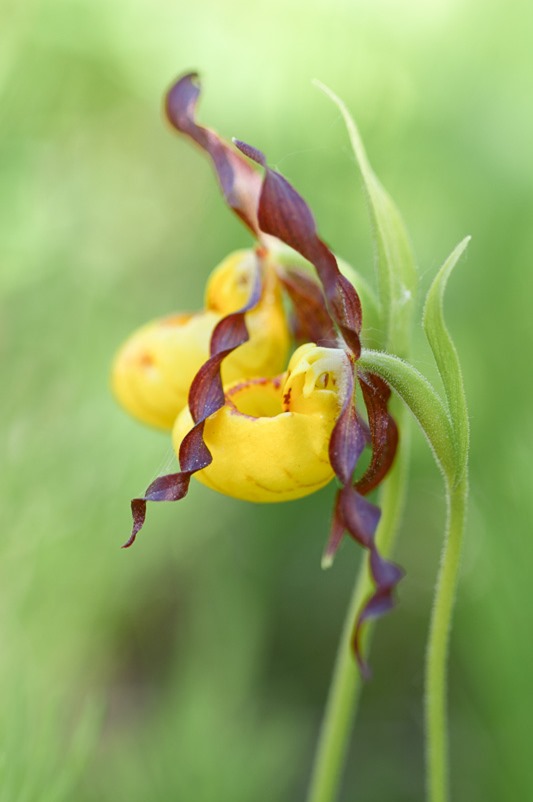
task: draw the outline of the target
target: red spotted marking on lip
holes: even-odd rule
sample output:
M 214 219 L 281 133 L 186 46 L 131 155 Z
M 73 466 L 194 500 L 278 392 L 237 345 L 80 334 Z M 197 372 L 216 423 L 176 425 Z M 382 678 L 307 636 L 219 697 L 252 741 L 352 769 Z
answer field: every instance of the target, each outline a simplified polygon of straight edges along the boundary
M 141 368 L 147 369 L 152 368 L 155 364 L 155 360 L 153 356 L 149 353 L 146 352 L 139 355 L 137 359 L 138 363 Z
M 252 386 L 265 386 L 270 385 L 277 391 L 280 387 L 282 377 L 278 377 L 271 378 L 263 377 L 258 377 L 244 381 L 234 385 L 228 390 L 225 391 L 225 397 L 226 405 L 229 409 L 231 414 L 238 415 L 254 421 L 265 416 L 258 416 L 250 415 L 239 410 L 233 398 L 233 397 Z M 280 407 L 280 415 L 282 411 Z
M 230 389 L 226 391 L 226 397 L 230 400 L 232 395 L 238 394 L 242 390 L 251 386 L 261 386 L 272 385 L 275 389 L 279 389 L 280 385 L 280 378 L 278 377 L 271 378 L 267 377 L 255 377 L 232 385 Z

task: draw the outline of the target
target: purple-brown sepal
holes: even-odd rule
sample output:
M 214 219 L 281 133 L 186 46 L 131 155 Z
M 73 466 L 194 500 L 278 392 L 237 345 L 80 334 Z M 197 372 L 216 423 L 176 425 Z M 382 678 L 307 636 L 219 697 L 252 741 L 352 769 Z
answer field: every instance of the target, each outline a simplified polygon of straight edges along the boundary
M 283 176 L 268 167 L 264 156 L 261 152 L 245 143 L 236 141 L 237 147 L 247 156 L 265 168 L 265 175 L 259 200 L 258 219 L 260 229 L 265 233 L 274 236 L 299 253 L 316 267 L 332 315 L 355 358 L 359 357 L 361 348 L 359 336 L 362 322 L 362 313 L 360 299 L 354 287 L 340 272 L 334 255 L 324 242 L 319 238 L 313 214 L 304 199 Z
M 262 287 L 261 270 L 258 262 L 251 295 L 246 305 L 240 310 L 230 314 L 220 321 L 213 332 L 210 345 L 211 356 L 200 369 L 192 383 L 189 395 L 189 408 L 195 425 L 182 441 L 179 452 L 180 472 L 160 477 L 150 484 L 143 498 L 132 499 L 131 506 L 133 521 L 132 532 L 124 547 L 131 546 L 145 521 L 147 501 L 178 501 L 187 495 L 191 476 L 211 464 L 212 456 L 203 439 L 204 421 L 223 406 L 225 401 L 220 370 L 223 359 L 240 345 L 247 341 L 249 337 L 245 321 L 245 314 L 253 309 L 261 299 Z
M 227 203 L 255 236 L 259 237 L 259 229 L 257 219 L 257 210 L 262 180 L 260 174 L 228 143 L 223 140 L 215 131 L 200 125 L 196 121 L 196 108 L 201 89 L 198 73 L 192 72 L 181 77 L 169 90 L 166 96 L 165 107 L 166 115 L 171 125 L 181 133 L 188 136 L 211 157 L 223 193 Z
M 370 464 L 364 475 L 356 483 L 357 489 L 361 494 L 365 495 L 378 486 L 385 477 L 392 466 L 398 445 L 398 430 L 394 420 L 388 411 L 388 403 L 391 393 L 390 388 L 379 376 L 358 370 L 358 376 L 368 417 L 372 450 L 372 456 Z

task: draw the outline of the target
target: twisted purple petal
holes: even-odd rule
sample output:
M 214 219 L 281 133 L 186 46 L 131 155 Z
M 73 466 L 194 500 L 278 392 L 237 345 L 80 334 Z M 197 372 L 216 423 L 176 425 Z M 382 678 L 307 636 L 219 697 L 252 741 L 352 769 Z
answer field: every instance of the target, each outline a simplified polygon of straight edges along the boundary
M 396 423 L 388 411 L 388 402 L 392 391 L 383 380 L 376 375 L 358 370 L 358 377 L 368 415 L 372 450 L 372 457 L 371 462 L 366 472 L 356 484 L 356 488 L 361 494 L 365 495 L 378 486 L 387 474 L 391 467 L 396 453 L 399 437 Z
M 226 202 L 257 238 L 260 232 L 257 217 L 257 212 L 262 180 L 260 174 L 228 143 L 212 130 L 195 123 L 196 107 L 201 89 L 198 73 L 192 72 L 181 77 L 168 91 L 165 103 L 165 111 L 170 124 L 179 132 L 188 136 L 211 157 Z
M 352 640 L 353 649 L 362 674 L 366 678 L 370 678 L 370 670 L 362 655 L 361 646 L 361 628 L 365 621 L 382 615 L 394 606 L 394 593 L 396 586 L 404 574 L 400 567 L 381 556 L 375 542 L 375 535 L 381 514 L 379 509 L 361 495 L 352 486 L 345 486 L 338 493 L 335 510 L 336 527 L 342 524 L 348 533 L 362 546 L 370 552 L 370 570 L 376 588 L 356 618 Z
M 290 267 L 278 273 L 279 279 L 292 303 L 292 327 L 295 340 L 300 343 L 313 342 L 320 346 L 333 347 L 337 346 L 335 329 L 331 318 L 327 311 L 324 297 L 319 285 L 302 271 L 296 268 Z
M 245 314 L 253 309 L 260 300 L 262 289 L 261 270 L 258 262 L 254 284 L 250 297 L 246 305 L 238 311 L 228 315 L 219 322 L 213 332 L 210 345 L 211 356 L 198 372 L 192 383 L 189 394 L 189 406 L 195 425 L 182 441 L 179 452 L 180 472 L 156 478 L 147 489 L 143 497 L 133 499 L 131 503 L 133 522 L 132 532 L 124 547 L 131 546 L 145 521 L 147 501 L 176 501 L 181 499 L 187 494 L 191 476 L 211 463 L 212 456 L 203 439 L 205 420 L 224 405 L 224 395 L 220 367 L 225 357 L 249 339 L 245 321 Z
M 362 321 L 362 315 L 360 299 L 354 287 L 340 272 L 334 255 L 318 236 L 315 220 L 307 203 L 283 176 L 269 168 L 263 154 L 258 150 L 240 141 L 235 141 L 236 146 L 251 159 L 265 168 L 265 175 L 259 200 L 258 219 L 260 228 L 263 232 L 274 236 L 298 252 L 314 265 L 324 290 L 328 305 L 345 341 L 356 359 L 360 356 L 360 333 Z

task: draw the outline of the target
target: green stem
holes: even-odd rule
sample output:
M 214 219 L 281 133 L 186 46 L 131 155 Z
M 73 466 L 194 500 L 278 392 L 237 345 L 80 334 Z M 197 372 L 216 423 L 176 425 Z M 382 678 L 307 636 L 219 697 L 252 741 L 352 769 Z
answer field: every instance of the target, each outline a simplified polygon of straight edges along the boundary
M 425 698 L 428 795 L 429 802 L 445 802 L 449 799 L 448 782 L 448 747 L 446 706 L 447 688 L 447 664 L 450 629 L 457 584 L 464 527 L 468 490 L 467 481 L 464 477 L 456 487 L 447 484 L 447 527 L 431 622 L 427 653 Z
M 343 627 L 320 734 L 307 798 L 307 802 L 332 802 L 337 798 L 350 737 L 356 714 L 361 687 L 361 676 L 356 664 L 351 647 L 354 622 L 358 613 L 373 587 L 369 575 L 366 559 L 360 567 Z M 397 455 L 396 463 L 384 486 L 381 498 L 382 515 L 376 536 L 381 553 L 386 556 L 392 552 L 398 524 L 402 514 L 406 490 L 409 445 L 408 440 L 408 423 L 402 409 L 396 414 L 396 418 L 402 418 L 402 445 Z M 364 632 L 363 651 L 368 650 L 374 622 L 369 621 Z

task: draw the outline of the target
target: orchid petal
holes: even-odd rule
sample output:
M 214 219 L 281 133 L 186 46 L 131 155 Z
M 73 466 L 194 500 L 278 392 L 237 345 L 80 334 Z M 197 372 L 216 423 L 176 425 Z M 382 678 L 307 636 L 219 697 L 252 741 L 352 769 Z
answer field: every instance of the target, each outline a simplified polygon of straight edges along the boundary
M 343 405 L 331 437 L 329 448 L 329 457 L 336 474 L 344 485 L 350 484 L 357 463 L 366 445 L 365 433 L 356 412 L 353 397 L 354 386 L 353 371 L 347 371 L 347 383 L 344 389 Z
M 383 380 L 376 375 L 359 370 L 358 375 L 363 396 L 368 415 L 371 439 L 372 451 L 371 463 L 363 476 L 356 482 L 356 488 L 361 494 L 365 495 L 378 486 L 385 477 L 390 469 L 396 453 L 398 442 L 398 431 L 394 420 L 388 411 L 387 404 L 391 394 L 391 390 Z
M 180 448 L 180 472 L 157 478 L 149 487 L 143 497 L 132 500 L 131 505 L 133 520 L 132 534 L 123 547 L 131 546 L 145 521 L 147 501 L 174 501 L 182 499 L 188 491 L 191 476 L 211 463 L 212 457 L 203 439 L 205 420 L 225 404 L 220 369 L 223 360 L 238 347 L 249 339 L 244 316 L 257 305 L 261 297 L 262 286 L 260 266 L 258 262 L 256 276 L 248 303 L 242 309 L 223 318 L 214 330 L 211 340 L 211 357 L 202 367 L 193 381 L 189 395 L 189 404 L 194 426 L 184 439 Z
M 263 154 L 258 150 L 240 141 L 235 141 L 236 146 L 251 159 L 265 168 L 265 175 L 259 201 L 258 219 L 261 230 L 265 233 L 276 237 L 299 253 L 314 265 L 324 288 L 326 298 L 333 318 L 339 327 L 347 345 L 357 359 L 360 353 L 360 335 L 362 320 L 362 315 L 360 299 L 352 284 L 340 273 L 335 257 L 328 247 L 318 236 L 315 220 L 307 203 L 283 176 L 269 168 Z
M 379 552 L 375 542 L 375 535 L 380 517 L 380 509 L 360 495 L 354 487 L 346 486 L 339 491 L 336 503 L 335 516 L 344 526 L 346 530 L 356 541 L 370 552 L 370 569 L 375 585 L 374 591 L 359 613 L 355 622 L 352 643 L 355 655 L 363 676 L 368 678 L 371 674 L 362 656 L 360 639 L 361 627 L 365 621 L 382 615 L 394 606 L 394 590 L 404 574 L 401 568 L 394 563 L 384 558 Z
M 339 494 L 337 493 L 335 502 L 330 531 L 322 557 L 321 566 L 324 570 L 332 566 L 334 559 L 343 539 L 346 529 L 339 510 Z
M 188 136 L 210 156 L 226 201 L 229 206 L 257 238 L 260 234 L 257 218 L 257 211 L 261 185 L 261 176 L 227 143 L 214 131 L 198 124 L 195 119 L 197 103 L 201 89 L 198 73 L 192 72 L 181 77 L 169 90 L 166 97 L 165 109 L 168 120 L 177 131 Z
M 295 339 L 300 342 L 313 342 L 318 345 L 335 347 L 336 343 L 336 335 L 332 320 L 327 311 L 323 294 L 318 284 L 302 271 L 295 268 L 288 268 L 278 272 L 280 281 L 287 293 L 292 303 L 293 319 L 293 331 Z

